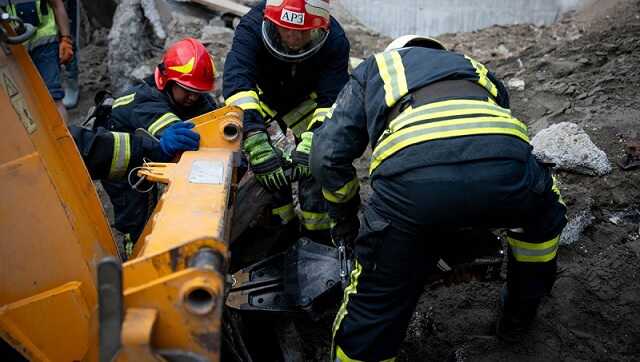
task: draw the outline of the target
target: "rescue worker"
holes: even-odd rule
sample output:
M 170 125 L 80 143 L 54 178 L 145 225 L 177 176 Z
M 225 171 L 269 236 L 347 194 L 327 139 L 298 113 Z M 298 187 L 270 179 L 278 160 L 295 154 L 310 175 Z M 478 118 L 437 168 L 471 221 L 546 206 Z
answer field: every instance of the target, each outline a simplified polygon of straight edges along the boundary
M 198 133 L 191 130 L 195 124 L 187 122 L 179 122 L 171 125 L 164 130 L 163 135 L 158 141 L 140 134 L 110 131 L 104 128 L 100 127 L 95 130 L 78 126 L 69 126 L 69 130 L 74 139 L 92 179 L 105 180 L 123 180 L 131 170 L 142 165 L 145 159 L 152 160 L 156 162 L 170 162 L 179 152 L 198 149 L 200 137 Z
M 237 105 L 244 110 L 244 135 L 243 150 L 247 156 L 250 167 L 259 182 L 274 194 L 276 201 L 272 211 L 276 222 L 294 229 L 298 226 L 292 200 L 291 185 L 285 173 L 285 159 L 289 158 L 273 145 L 267 132 L 267 125 L 274 121 L 283 131 L 287 128 L 291 129 L 296 138 L 297 146 L 290 157 L 293 164 L 293 180 L 298 180 L 298 191 L 301 213 L 301 223 L 305 234 L 315 240 L 329 242 L 330 221 L 327 214 L 326 206 L 319 187 L 310 176 L 308 164 L 308 155 L 312 133 L 324 120 L 324 116 L 348 79 L 349 43 L 343 30 L 336 20 L 330 16 L 329 0 L 290 0 L 276 1 L 270 0 L 259 4 L 243 17 L 236 29 L 232 47 L 225 61 L 223 92 L 227 105 Z
M 68 115 L 62 101 L 65 95 L 62 83 L 60 64 L 68 64 L 73 58 L 73 41 L 70 31 L 69 19 L 62 0 L 5 0 L 0 2 L 11 16 L 20 18 L 23 22 L 31 24 L 37 29 L 35 35 L 24 44 L 46 85 L 58 109 L 64 120 L 68 120 Z
M 214 90 L 215 67 L 211 56 L 200 42 L 190 37 L 172 44 L 165 53 L 161 62 L 156 68 L 154 74 L 125 92 L 122 96 L 114 100 L 112 104 L 109 131 L 130 134 L 134 134 L 137 129 L 141 129 L 162 142 L 166 131 L 172 124 L 182 122 L 215 109 L 216 105 L 211 96 L 206 93 Z M 141 193 L 132 189 L 127 180 L 119 181 L 104 180 L 102 184 L 109 195 L 114 208 L 115 220 L 114 227 L 128 236 L 129 245 L 135 242 L 141 233 L 155 205 L 158 190 L 147 193 Z M 179 142 L 184 139 L 185 135 L 177 135 L 173 140 L 167 140 L 166 153 L 173 156 L 183 149 Z M 127 171 L 124 164 L 114 164 L 121 169 L 110 171 L 118 173 Z
M 456 243 L 456 240 L 438 240 L 428 237 L 465 227 L 484 228 L 508 228 L 508 280 L 502 298 L 502 310 L 497 325 L 497 335 L 508 340 L 517 340 L 531 324 L 542 298 L 550 292 L 556 276 L 556 258 L 559 236 L 566 223 L 566 210 L 548 167 L 532 157 L 526 126 L 511 115 L 507 91 L 501 82 L 482 64 L 466 56 L 448 51 L 434 39 L 406 35 L 393 41 L 384 52 L 368 58 L 354 72 L 329 113 L 323 126 L 314 133 L 311 155 L 312 175 L 321 185 L 336 224 L 332 231 L 333 238 L 355 243 L 356 262 L 333 328 L 334 358 L 340 361 L 380 361 L 393 359 L 396 355 L 421 292 L 426 275 L 435 262 L 433 252 L 439 243 Z M 363 214 L 362 226 L 356 214 L 360 203 L 358 181 L 352 161 L 362 155 L 369 142 L 373 151 L 369 170 L 373 192 Z M 459 245 L 460 252 L 464 253 L 465 245 Z

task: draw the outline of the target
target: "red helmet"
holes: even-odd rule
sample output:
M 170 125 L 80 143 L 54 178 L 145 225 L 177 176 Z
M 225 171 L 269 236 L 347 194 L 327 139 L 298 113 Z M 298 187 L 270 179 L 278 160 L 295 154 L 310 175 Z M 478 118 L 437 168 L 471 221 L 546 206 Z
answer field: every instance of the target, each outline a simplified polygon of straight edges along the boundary
M 175 43 L 166 51 L 163 57 L 162 63 L 155 68 L 155 82 L 158 89 L 164 90 L 169 81 L 174 81 L 184 88 L 191 91 L 203 93 L 213 91 L 215 83 L 215 66 L 212 58 L 203 44 L 192 38 L 186 38 Z
M 301 61 L 308 58 L 320 49 L 328 37 L 330 25 L 330 5 L 329 0 L 266 0 L 262 30 L 263 40 L 266 46 L 273 55 L 285 61 Z M 310 31 L 308 43 L 301 47 L 293 49 L 283 42 L 278 28 L 300 31 Z

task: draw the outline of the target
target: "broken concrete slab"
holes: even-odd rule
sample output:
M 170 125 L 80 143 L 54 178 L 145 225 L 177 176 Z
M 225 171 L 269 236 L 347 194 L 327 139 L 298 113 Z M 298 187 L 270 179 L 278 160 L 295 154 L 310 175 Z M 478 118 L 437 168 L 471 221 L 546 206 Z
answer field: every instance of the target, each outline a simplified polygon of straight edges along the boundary
M 561 235 L 559 243 L 565 246 L 571 245 L 580 239 L 585 229 L 590 226 L 595 218 L 592 214 L 590 210 L 584 210 L 573 216 L 575 217 L 570 218 Z
M 537 133 L 531 141 L 536 157 L 546 162 L 554 163 L 558 169 L 589 175 L 596 175 L 600 176 L 605 175 L 611 172 L 612 168 L 606 154 L 593 143 L 590 138 L 582 128 L 575 123 L 567 122 L 561 122 L 544 129 Z
M 214 57 L 217 69 L 221 71 L 224 60 L 221 55 L 226 54 L 233 35 L 231 31 L 224 28 L 224 22 L 213 20 L 218 19 L 214 13 L 195 5 L 170 2 L 163 0 L 122 0 L 119 4 L 113 19 L 114 24 L 109 35 L 108 69 L 111 80 L 111 90 L 117 95 L 122 93 L 135 82 L 151 74 L 155 66 L 161 61 L 161 57 L 165 49 L 176 41 L 189 37 L 200 39 Z

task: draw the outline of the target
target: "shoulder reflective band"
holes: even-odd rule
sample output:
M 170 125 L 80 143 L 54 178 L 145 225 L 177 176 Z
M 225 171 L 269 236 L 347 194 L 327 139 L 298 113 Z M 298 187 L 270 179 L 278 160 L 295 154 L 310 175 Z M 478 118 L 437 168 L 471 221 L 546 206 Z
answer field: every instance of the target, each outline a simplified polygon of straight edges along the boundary
M 354 178 L 348 182 L 339 189 L 333 192 L 323 188 L 322 192 L 325 198 L 329 201 L 335 203 L 344 203 L 348 201 L 355 196 L 359 189 L 359 185 L 358 180 L 355 175 Z
M 241 91 L 226 99 L 225 101 L 225 105 L 233 105 L 237 106 L 246 111 L 252 109 L 258 111 L 262 117 L 266 117 L 265 111 L 262 109 L 258 95 L 253 89 L 249 91 Z
M 548 241 L 540 243 L 533 243 L 521 241 L 508 236 L 507 240 L 515 259 L 520 262 L 547 262 L 556 257 L 559 244 L 559 235 Z
M 134 101 L 135 96 L 135 92 L 131 94 L 127 95 L 117 98 L 113 103 L 112 108 L 115 108 L 129 104 Z
M 482 64 L 471 58 L 465 55 L 465 57 L 472 65 L 474 67 L 479 78 L 478 83 L 482 86 L 494 97 L 498 96 L 497 88 L 489 79 L 487 75 L 488 71 L 486 67 Z
M 169 112 L 164 114 L 155 121 L 150 124 L 147 129 L 155 137 L 157 133 L 169 125 L 180 120 L 175 114 Z
M 124 177 L 127 169 L 128 169 L 131 153 L 130 134 L 122 132 L 111 132 L 114 140 L 111 166 L 109 172 L 109 179 L 116 179 Z
M 434 122 L 407 127 L 396 132 L 385 135 L 386 137 L 374 148 L 371 160 L 370 174 L 389 156 L 402 149 L 412 145 L 432 140 L 463 136 L 487 134 L 498 134 L 509 135 L 517 137 L 528 143 L 529 142 L 526 125 L 514 118 L 500 117 L 473 117 Z
M 493 104 L 485 101 L 467 100 L 452 100 L 446 101 L 431 103 L 412 109 L 410 108 L 406 110 L 393 120 L 390 123 L 388 127 L 389 132 L 395 132 L 403 128 L 416 122 L 433 119 L 466 115 L 505 117 L 511 117 L 511 111 Z
M 392 106 L 402 97 L 409 92 L 404 68 L 400 54 L 396 51 L 391 51 L 374 55 L 378 66 L 380 75 L 384 84 L 386 106 L 390 107 Z

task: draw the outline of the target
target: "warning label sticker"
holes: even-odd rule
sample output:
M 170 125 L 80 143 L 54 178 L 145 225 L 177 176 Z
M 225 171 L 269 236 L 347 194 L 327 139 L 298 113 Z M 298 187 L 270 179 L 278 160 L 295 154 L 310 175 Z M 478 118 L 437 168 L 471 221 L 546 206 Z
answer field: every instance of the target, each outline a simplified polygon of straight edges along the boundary
M 7 69 L 4 67 L 0 69 L 0 81 L 3 88 L 9 98 L 12 105 L 18 117 L 21 121 L 29 134 L 33 133 L 37 129 L 37 125 L 30 112 L 25 100 L 16 83 L 9 73 Z

